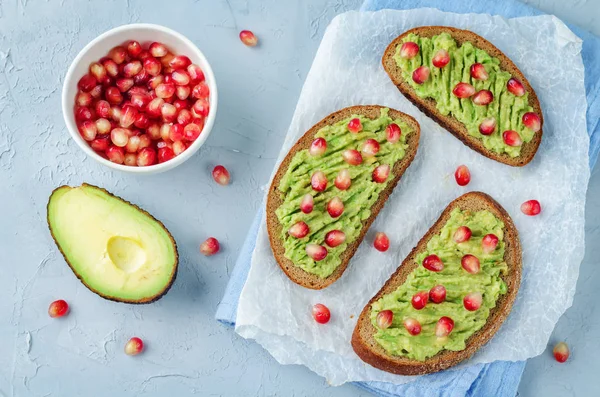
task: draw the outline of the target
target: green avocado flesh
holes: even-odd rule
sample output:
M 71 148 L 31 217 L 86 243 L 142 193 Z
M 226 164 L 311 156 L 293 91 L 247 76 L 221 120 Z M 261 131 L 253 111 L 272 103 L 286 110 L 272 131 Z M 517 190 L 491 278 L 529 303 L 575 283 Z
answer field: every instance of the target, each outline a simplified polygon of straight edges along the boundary
M 383 296 L 372 305 L 370 316 L 376 331 L 374 338 L 389 354 L 421 361 L 433 356 L 443 350 L 459 351 L 465 349 L 465 343 L 468 338 L 484 326 L 491 310 L 495 305 L 500 295 L 507 293 L 507 286 L 500 276 L 507 274 L 508 268 L 504 260 L 505 244 L 503 240 L 503 232 L 504 224 L 489 211 L 468 212 L 457 208 L 452 211 L 451 216 L 438 235 L 434 235 L 427 244 L 427 249 L 416 256 L 416 262 L 420 265 L 410 273 L 405 282 L 394 291 Z M 441 303 L 428 302 L 424 308 L 417 310 L 411 305 L 411 298 L 416 292 L 427 291 L 439 284 L 443 285 L 447 290 L 446 300 Z M 454 328 L 448 336 L 439 338 L 435 335 L 435 325 L 441 316 L 450 317 L 454 322 Z M 461 257 L 467 254 L 475 255 L 480 261 L 481 269 L 478 274 L 470 274 L 461 267 Z M 463 298 L 471 292 L 479 292 L 483 294 L 483 302 L 477 311 L 468 311 L 463 304 Z M 445 267 L 439 272 L 434 272 L 422 267 L 423 258 L 435 253 L 442 261 Z M 493 252 L 486 254 L 481 250 L 482 237 L 490 233 L 495 234 L 499 240 L 497 247 Z M 394 313 L 392 325 L 386 329 L 378 328 L 376 319 L 379 311 L 390 310 Z M 461 226 L 468 226 L 472 232 L 470 240 L 457 244 L 453 239 L 454 232 Z M 420 322 L 422 329 L 416 337 L 409 334 L 403 324 L 404 318 L 413 318 Z
M 378 118 L 370 119 L 361 115 L 356 115 L 323 128 L 316 133 L 315 138 L 322 137 L 327 141 L 327 149 L 323 155 L 314 157 L 310 155 L 308 150 L 301 150 L 296 153 L 278 186 L 283 202 L 275 212 L 282 227 L 281 237 L 285 251 L 284 255 L 297 266 L 309 273 L 325 278 L 332 274 L 341 263 L 340 256 L 352 242 L 356 240 L 360 234 L 363 220 L 369 218 L 373 204 L 377 201 L 380 193 L 394 177 L 391 171 L 385 183 L 377 183 L 372 180 L 372 172 L 378 165 L 387 164 L 393 169 L 394 164 L 404 157 L 407 149 L 406 138 L 412 131 L 408 124 L 401 120 L 394 120 L 388 116 L 389 109 L 383 108 Z M 343 150 L 352 149 L 360 150 L 364 141 L 370 138 L 377 140 L 381 147 L 375 157 L 363 157 L 362 164 L 354 166 L 345 162 L 342 156 Z M 315 261 L 306 254 L 306 245 L 310 243 L 322 245 L 328 249 L 328 255 L 322 261 Z M 334 248 L 324 245 L 325 236 L 329 231 L 338 229 L 346 234 L 345 242 Z M 326 210 L 327 203 L 336 195 L 344 202 L 344 212 L 337 218 L 332 218 Z M 326 190 L 322 192 L 313 191 L 311 184 L 311 176 L 317 171 L 324 171 L 328 182 Z M 349 169 L 352 182 L 348 190 L 340 190 L 333 184 L 339 170 Z M 306 237 L 299 239 L 293 237 L 288 234 L 289 227 L 302 220 L 308 225 L 310 232 Z M 393 122 L 401 128 L 401 139 L 395 143 L 387 142 L 385 128 Z M 307 193 L 314 197 L 314 210 L 307 215 L 300 210 L 300 202 Z M 360 118 L 363 130 L 355 134 L 350 132 L 347 127 L 348 123 L 353 118 Z
M 534 132 L 523 125 L 522 118 L 524 113 L 534 111 L 528 104 L 528 92 L 520 98 L 507 91 L 507 83 L 511 76 L 509 72 L 500 69 L 498 59 L 490 56 L 486 51 L 475 47 L 471 42 L 465 42 L 459 47 L 449 33 L 442 33 L 431 38 L 421 37 L 412 33 L 403 38 L 402 42 L 415 42 L 419 47 L 419 52 L 412 60 L 400 57 L 401 44 L 397 46 L 394 58 L 404 78 L 421 98 L 431 98 L 435 100 L 437 110 L 443 115 L 451 115 L 465 126 L 470 135 L 481 140 L 487 149 L 500 154 L 506 153 L 511 157 L 519 157 L 521 146 L 510 147 L 503 141 L 502 133 L 507 130 L 513 130 L 518 132 L 523 142 L 530 142 L 534 136 Z M 493 93 L 494 99 L 488 106 L 475 105 L 470 98 L 460 99 L 451 92 L 460 81 L 473 85 L 477 91 L 484 89 L 489 90 Z M 483 118 L 494 117 L 498 123 L 496 129 L 491 135 L 485 136 L 478 131 Z M 470 66 L 475 63 L 483 64 L 490 77 L 485 81 L 473 79 L 470 74 Z M 422 64 L 430 69 L 430 77 L 422 84 L 418 84 L 412 80 L 412 72 Z M 450 56 L 450 62 L 443 68 L 433 67 L 432 58 L 441 49 L 447 50 Z
M 88 288 L 105 298 L 132 303 L 141 303 L 158 299 L 168 288 L 174 279 L 177 268 L 177 249 L 171 236 L 161 223 L 142 210 L 99 188 L 86 184 L 75 188 L 64 186 L 54 191 L 48 203 L 48 221 L 54 240 L 72 269 Z

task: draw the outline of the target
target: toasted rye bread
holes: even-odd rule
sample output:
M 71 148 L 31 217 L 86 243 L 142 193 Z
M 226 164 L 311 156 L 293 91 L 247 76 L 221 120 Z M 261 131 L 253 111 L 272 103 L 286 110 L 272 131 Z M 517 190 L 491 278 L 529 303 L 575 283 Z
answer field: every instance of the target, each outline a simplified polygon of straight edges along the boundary
M 505 153 L 499 154 L 485 148 L 481 140 L 470 135 L 464 125 L 451 115 L 445 116 L 437 111 L 435 99 L 427 98 L 420 98 L 409 84 L 402 77 L 401 70 L 394 59 L 397 46 L 402 44 L 402 39 L 410 33 L 423 37 L 432 37 L 444 32 L 449 33 L 457 42 L 459 46 L 468 40 L 475 46 L 487 52 L 500 60 L 500 67 L 522 82 L 526 90 L 529 94 L 528 99 L 529 104 L 539 116 L 543 128 L 543 116 L 537 95 L 524 75 L 508 57 L 491 43 L 482 37 L 470 31 L 451 27 L 437 26 L 422 26 L 407 31 L 392 41 L 385 50 L 382 60 L 383 67 L 400 92 L 424 113 L 472 149 L 489 158 L 508 165 L 521 167 L 525 165 L 531 161 L 536 153 L 542 138 L 542 128 L 536 133 L 531 141 L 522 145 L 520 155 L 514 158 Z
M 294 145 L 281 163 L 272 181 L 267 199 L 266 214 L 267 228 L 271 246 L 276 260 L 281 268 L 292 281 L 304 287 L 314 289 L 322 289 L 330 285 L 340 277 L 346 269 L 348 264 L 364 237 L 367 231 L 396 185 L 416 155 L 420 134 L 420 127 L 417 121 L 409 115 L 390 108 L 388 115 L 393 119 L 401 119 L 409 125 L 413 131 L 407 137 L 406 143 L 408 147 L 404 158 L 396 163 L 391 171 L 394 177 L 380 194 L 378 199 L 371 209 L 371 216 L 362 222 L 362 227 L 359 237 L 347 247 L 341 256 L 341 263 L 331 275 L 323 279 L 316 275 L 307 272 L 295 265 L 283 255 L 285 251 L 281 238 L 282 226 L 277 217 L 275 211 L 283 202 L 280 196 L 281 192 L 277 189 L 281 179 L 286 172 L 292 159 L 297 152 L 309 148 L 317 132 L 322 128 L 354 115 L 363 115 L 374 120 L 380 116 L 380 110 L 385 107 L 376 105 L 350 106 L 329 115 L 309 129 Z
M 443 212 L 440 217 L 424 236 L 382 288 L 369 302 L 362 311 L 354 330 L 351 342 L 355 352 L 362 360 L 375 367 L 388 372 L 404 375 L 417 375 L 435 372 L 451 367 L 470 357 L 482 346 L 489 341 L 499 328 L 510 312 L 518 291 L 521 279 L 522 255 L 518 233 L 508 213 L 493 199 L 489 195 L 479 192 L 470 192 L 459 197 L 450 203 Z M 370 318 L 371 305 L 384 295 L 394 291 L 405 282 L 407 277 L 419 264 L 415 262 L 416 255 L 426 249 L 427 242 L 440 231 L 450 217 L 452 211 L 456 207 L 470 211 L 488 210 L 504 222 L 505 260 L 508 265 L 508 274 L 501 276 L 507 286 L 507 293 L 499 297 L 495 307 L 491 310 L 486 324 L 466 341 L 466 348 L 461 351 L 454 351 L 444 350 L 422 362 L 402 357 L 389 355 L 373 338 L 376 329 L 372 324 Z

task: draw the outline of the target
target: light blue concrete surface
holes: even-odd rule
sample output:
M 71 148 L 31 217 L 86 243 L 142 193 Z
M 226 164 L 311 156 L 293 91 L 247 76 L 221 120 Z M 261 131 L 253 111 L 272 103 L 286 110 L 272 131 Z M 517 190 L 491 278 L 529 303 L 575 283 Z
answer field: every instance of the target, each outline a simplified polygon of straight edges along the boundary
M 137 1 L 15 0 L 0 2 L 0 202 L 3 208 L 0 226 L 0 396 L 179 396 L 196 395 L 251 396 L 275 395 L 288 396 L 366 396 L 353 386 L 329 387 L 324 380 L 300 366 L 280 366 L 258 345 L 244 340 L 214 321 L 213 316 L 246 231 L 258 206 L 303 83 L 325 27 L 335 14 L 360 7 L 360 0 L 168 1 Z M 219 86 L 219 113 L 211 137 L 197 155 L 179 168 L 157 176 L 143 177 L 114 173 L 86 158 L 69 138 L 61 116 L 60 93 L 63 77 L 71 60 L 86 43 L 107 29 L 130 22 L 158 23 L 176 29 L 198 44 L 213 66 Z M 84 181 L 100 185 L 148 210 L 168 226 L 178 243 L 182 262 L 175 286 L 160 302 L 135 307 L 106 301 L 89 292 L 71 273 L 51 240 L 45 222 L 45 206 L 51 190 L 62 184 L 78 184 Z M 592 174 L 587 209 L 587 250 L 573 307 L 562 317 L 551 341 L 566 340 L 572 348 L 572 358 L 565 366 L 554 363 L 549 352 L 529 361 L 519 392 L 523 396 L 592 395 L 597 384 L 600 320 L 597 298 L 600 226 L 600 176 L 598 170 Z M 558 0 L 538 0 L 533 4 L 599 33 L 600 2 L 579 0 L 574 8 Z M 198 244 L 211 234 L 222 240 L 223 252 L 209 259 L 199 255 Z M 125 341 L 135 334 L 147 341 L 147 352 L 135 359 L 122 353 Z M 65 319 L 51 320 L 46 313 L 50 301 L 61 298 L 68 300 L 72 311 Z M 209 172 L 216 163 L 226 164 L 232 175 L 232 184 L 225 188 L 214 185 Z M 262 45 L 249 50 L 238 41 L 238 31 L 252 28 Z

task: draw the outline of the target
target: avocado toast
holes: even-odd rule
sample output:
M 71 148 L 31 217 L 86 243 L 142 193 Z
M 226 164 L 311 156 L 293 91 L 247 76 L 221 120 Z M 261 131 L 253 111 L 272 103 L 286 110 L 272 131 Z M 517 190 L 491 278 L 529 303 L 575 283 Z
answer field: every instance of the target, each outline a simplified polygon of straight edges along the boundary
M 530 162 L 536 153 L 542 138 L 543 117 L 539 101 L 535 92 L 524 75 L 510 59 L 491 43 L 473 32 L 445 26 L 424 26 L 409 30 L 392 41 L 385 51 L 382 60 L 383 67 L 397 88 L 418 108 L 472 149 L 489 158 L 513 166 L 523 166 Z
M 394 374 L 417 375 L 439 371 L 455 365 L 473 355 L 479 348 L 490 340 L 509 314 L 518 291 L 521 279 L 522 256 L 518 233 L 511 219 L 504 209 L 488 195 L 478 192 L 470 192 L 459 197 L 449 204 L 438 219 L 381 289 L 363 309 L 352 336 L 352 346 L 362 360 L 375 367 Z
M 420 133 L 419 124 L 411 117 L 396 110 L 374 105 L 349 107 L 330 114 L 307 131 L 290 150 L 280 165 L 271 184 L 267 200 L 267 227 L 271 247 L 278 264 L 292 281 L 307 288 L 316 289 L 325 288 L 341 277 L 371 224 L 416 154 Z

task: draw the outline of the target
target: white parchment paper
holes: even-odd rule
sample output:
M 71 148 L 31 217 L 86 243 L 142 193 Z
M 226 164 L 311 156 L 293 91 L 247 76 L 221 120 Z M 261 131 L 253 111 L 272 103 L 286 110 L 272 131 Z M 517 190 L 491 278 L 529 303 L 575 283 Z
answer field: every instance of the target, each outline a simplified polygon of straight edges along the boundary
M 463 366 L 500 360 L 523 360 L 542 353 L 559 317 L 572 303 L 580 263 L 584 253 L 584 204 L 589 175 L 584 70 L 580 54 L 581 41 L 559 20 L 552 16 L 525 17 L 507 20 L 499 16 L 445 13 L 434 9 L 419 9 L 410 11 L 350 12 L 336 17 L 328 27 L 304 86 L 280 156 L 280 160 L 299 137 L 324 116 L 343 107 L 358 104 L 382 104 L 416 116 L 422 128 L 420 145 L 417 156 L 374 223 L 342 278 L 325 290 L 317 291 L 302 288 L 289 280 L 274 261 L 264 224 L 260 230 L 249 276 L 240 299 L 236 331 L 244 337 L 258 340 L 281 364 L 303 364 L 335 385 L 350 381 L 380 381 L 403 383 L 414 378 L 389 374 L 364 364 L 353 352 L 350 339 L 357 318 L 363 307 L 389 277 L 450 201 L 467 191 L 478 190 L 491 194 L 509 212 L 519 231 L 523 249 L 523 276 L 521 288 L 511 314 L 494 338 Z M 405 30 L 419 25 L 449 25 L 471 30 L 490 40 L 515 62 L 529 79 L 541 101 L 545 119 L 543 140 L 535 159 L 524 168 L 515 168 L 492 161 L 472 151 L 409 103 L 391 82 L 381 66 L 381 55 L 390 41 Z M 333 317 L 328 325 L 318 325 L 311 317 L 311 306 L 318 302 L 328 305 Z M 453 172 L 459 164 L 469 165 L 473 181 L 462 189 L 454 181 Z M 371 247 L 375 231 L 385 231 L 392 241 L 390 250 L 382 254 Z M 535 198 L 541 202 L 543 209 L 538 217 L 527 217 L 519 211 L 521 202 Z

